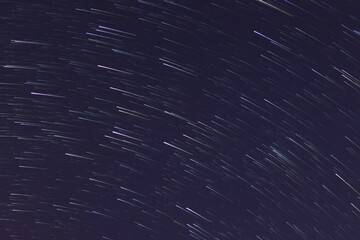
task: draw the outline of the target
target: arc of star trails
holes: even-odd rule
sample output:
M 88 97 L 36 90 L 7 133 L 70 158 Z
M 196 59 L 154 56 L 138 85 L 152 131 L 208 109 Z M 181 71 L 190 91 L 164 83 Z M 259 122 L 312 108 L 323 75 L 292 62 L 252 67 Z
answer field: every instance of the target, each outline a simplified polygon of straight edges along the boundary
M 351 202 L 351 206 L 355 208 L 359 213 L 360 211 L 360 209 L 352 203 Z
M 193 214 L 209 222 L 213 222 L 212 221 L 206 218 L 193 210 L 187 207 L 185 209 L 192 213 Z
M 124 71 L 117 69 L 101 65 L 97 65 L 97 67 L 113 71 L 124 74 L 132 75 L 133 73 L 125 71 Z
M 180 151 L 181 151 L 190 155 L 194 155 L 193 154 L 181 148 L 167 142 L 164 142 L 164 144 L 165 144 Z
M 66 98 L 67 97 L 53 94 L 43 93 L 35 92 L 31 92 L 32 95 L 44 96 L 47 97 L 62 98 Z
M 278 11 L 289 16 L 293 17 L 295 16 L 291 14 L 273 5 L 272 5 L 269 3 L 262 0 L 256 0 L 256 1 L 265 5 Z
M 352 186 L 338 174 L 336 172 L 335 175 L 347 185 L 356 193 L 360 196 L 360 193 Z
M 187 207 L 184 208 L 178 205 L 174 205 L 178 208 L 186 212 L 191 214 L 204 220 L 209 222 L 213 222 L 211 221 L 198 213 L 191 209 Z

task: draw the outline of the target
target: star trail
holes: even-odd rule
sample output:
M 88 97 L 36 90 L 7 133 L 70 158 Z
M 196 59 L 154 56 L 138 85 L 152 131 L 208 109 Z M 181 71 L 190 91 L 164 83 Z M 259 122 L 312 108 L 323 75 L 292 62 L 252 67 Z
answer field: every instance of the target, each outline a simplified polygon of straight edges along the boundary
M 1 0 L 0 5 L 0 145 L 0 240 L 37 239 L 152 240 L 360 240 L 360 2 L 354 0 L 303 1 L 287 0 L 126 0 L 50 1 Z

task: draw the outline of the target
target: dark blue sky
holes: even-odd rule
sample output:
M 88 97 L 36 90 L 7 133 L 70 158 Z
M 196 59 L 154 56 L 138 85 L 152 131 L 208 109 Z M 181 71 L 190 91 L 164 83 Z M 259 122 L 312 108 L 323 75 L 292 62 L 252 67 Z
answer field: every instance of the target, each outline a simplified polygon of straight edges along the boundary
M 139 1 L 104 0 L 94 1 L 1 1 L 0 19 L 0 190 L 0 239 L 33 239 L 156 240 L 161 239 L 186 240 L 357 240 L 360 235 L 360 28 L 359 2 L 350 0 L 302 1 L 287 0 Z

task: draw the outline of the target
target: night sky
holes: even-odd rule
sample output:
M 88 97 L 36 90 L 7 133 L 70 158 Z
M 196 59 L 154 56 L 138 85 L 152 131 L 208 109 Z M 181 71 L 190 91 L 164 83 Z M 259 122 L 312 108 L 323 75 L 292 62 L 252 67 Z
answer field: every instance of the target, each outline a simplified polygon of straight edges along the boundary
M 0 240 L 32 239 L 51 240 L 315 240 L 360 240 L 360 0 L 138 0 L 90 0 L 86 1 L 68 0 L 0 0 Z

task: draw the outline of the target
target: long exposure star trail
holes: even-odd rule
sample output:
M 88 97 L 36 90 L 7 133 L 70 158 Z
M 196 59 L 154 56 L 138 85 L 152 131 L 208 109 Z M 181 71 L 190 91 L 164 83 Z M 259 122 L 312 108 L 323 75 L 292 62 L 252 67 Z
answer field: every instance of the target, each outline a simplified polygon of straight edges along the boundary
M 0 239 L 94 240 L 360 240 L 360 3 L 356 0 L 301 1 L 289 0 L 91 0 L 85 1 L 65 0 L 51 1 L 1 0 L 0 5 L 0 116 Z

